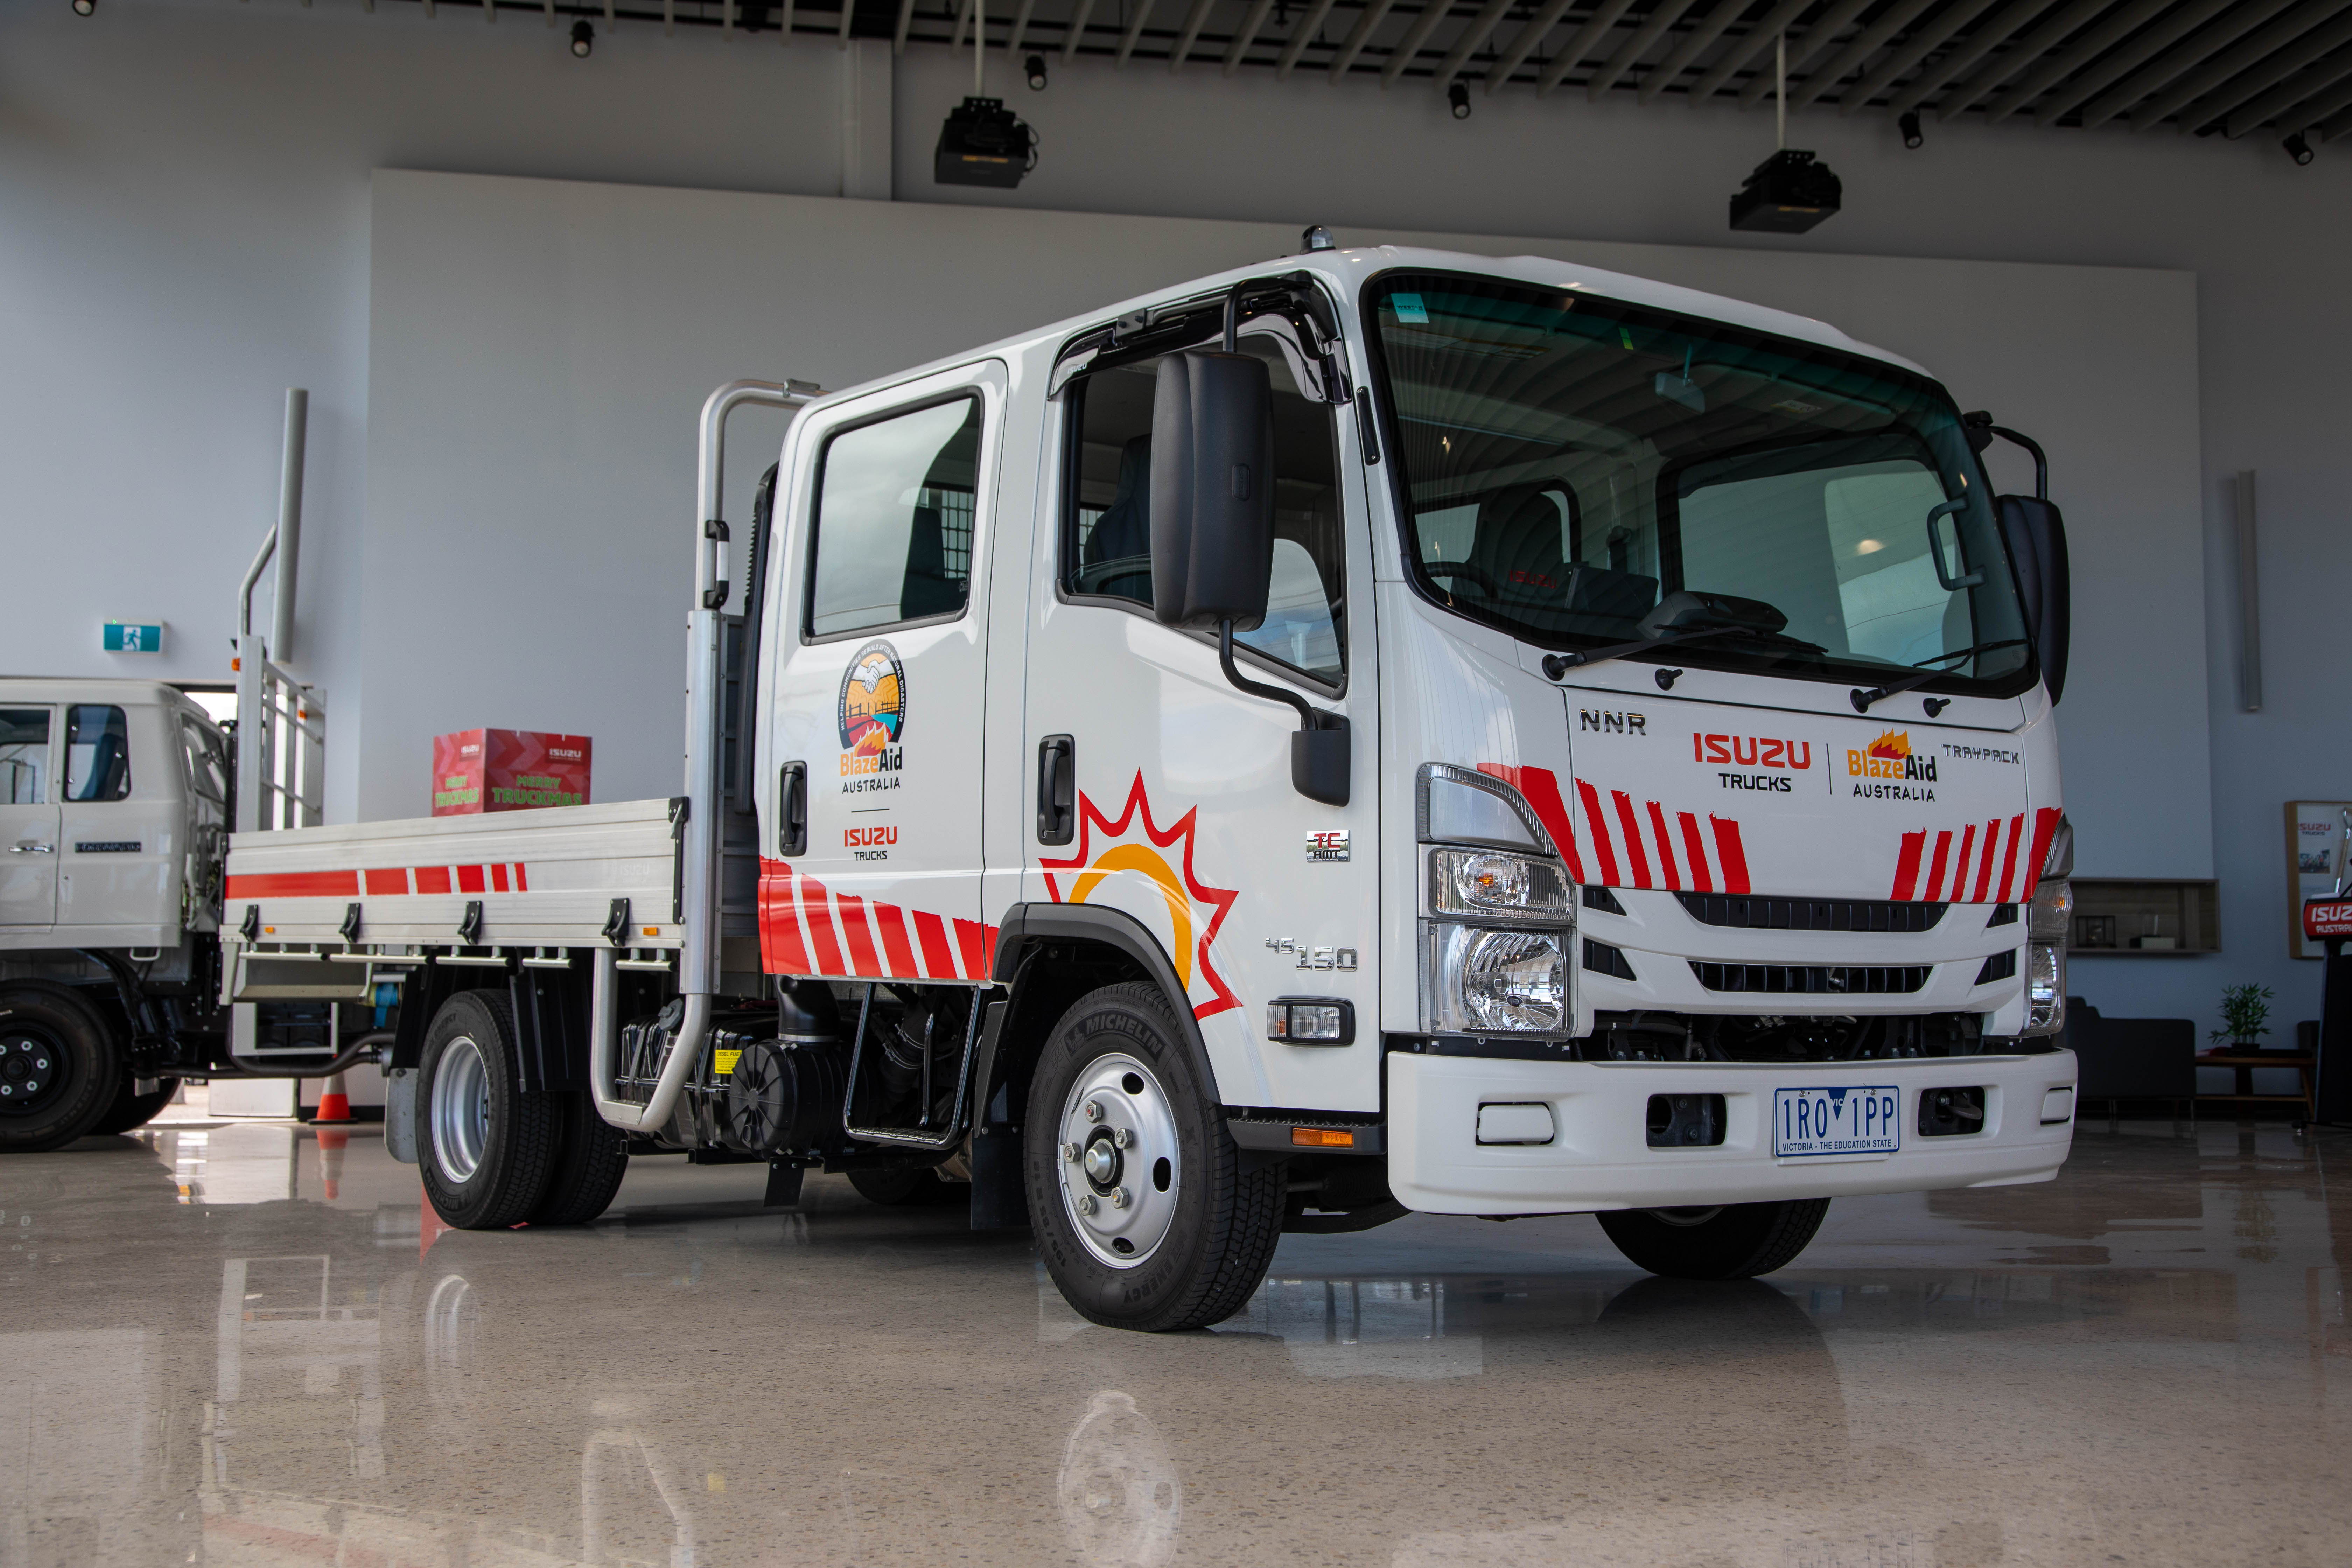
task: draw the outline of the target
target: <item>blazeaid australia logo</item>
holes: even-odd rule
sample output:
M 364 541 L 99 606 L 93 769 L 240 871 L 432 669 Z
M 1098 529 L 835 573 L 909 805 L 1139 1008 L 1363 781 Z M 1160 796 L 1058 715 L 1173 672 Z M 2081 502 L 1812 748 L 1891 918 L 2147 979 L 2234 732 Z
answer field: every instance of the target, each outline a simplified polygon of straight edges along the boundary
M 861 648 L 845 671 L 837 705 L 837 723 L 843 752 L 840 759 L 843 794 L 898 789 L 903 763 L 902 740 L 906 715 L 906 687 L 902 663 L 887 642 L 877 642 Z
M 1853 797 L 1932 802 L 1935 798 L 1931 785 L 1937 781 L 1937 760 L 1932 756 L 1914 755 L 1906 731 L 1887 731 L 1864 749 L 1845 751 L 1848 777 L 1858 781 L 1851 787 Z

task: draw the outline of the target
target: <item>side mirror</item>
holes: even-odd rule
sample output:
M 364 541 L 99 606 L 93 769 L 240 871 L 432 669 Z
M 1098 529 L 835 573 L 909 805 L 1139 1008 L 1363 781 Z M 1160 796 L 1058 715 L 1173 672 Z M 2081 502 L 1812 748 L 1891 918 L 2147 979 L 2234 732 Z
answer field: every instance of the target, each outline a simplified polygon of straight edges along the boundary
M 2058 506 L 2045 499 L 2000 495 L 1995 501 L 2001 533 L 2016 568 L 2027 625 L 2042 666 L 2043 680 L 2053 703 L 2063 697 L 2070 650 L 2071 582 L 2063 521 Z
M 1151 444 L 1150 526 L 1155 616 L 1168 626 L 1219 631 L 1222 671 L 1236 690 L 1294 707 L 1300 716 L 1300 731 L 1292 736 L 1291 774 L 1297 793 L 1327 805 L 1344 805 L 1349 801 L 1353 755 L 1346 717 L 1318 710 L 1295 691 L 1243 677 L 1234 658 L 1234 634 L 1262 626 L 1267 609 L 1274 542 L 1274 434 L 1270 374 L 1265 362 L 1234 353 L 1188 352 L 1161 360 L 1155 392 Z
M 1261 626 L 1266 611 L 1274 542 L 1272 391 L 1266 363 L 1243 354 L 1195 352 L 1168 355 L 1160 365 L 1154 401 L 1150 468 L 1150 546 L 1155 614 L 1162 623 L 1185 628 L 1213 629 L 1226 620 L 1244 632 Z

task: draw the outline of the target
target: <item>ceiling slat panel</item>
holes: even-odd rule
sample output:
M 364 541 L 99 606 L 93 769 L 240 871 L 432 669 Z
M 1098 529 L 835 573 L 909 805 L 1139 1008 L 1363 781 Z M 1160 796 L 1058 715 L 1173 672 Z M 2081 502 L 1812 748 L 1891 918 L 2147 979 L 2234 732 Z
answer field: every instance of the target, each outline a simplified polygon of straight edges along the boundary
M 1689 10 L 1695 0 L 1659 0 L 1632 38 L 1613 55 L 1588 83 L 1588 99 L 1596 101 L 1619 81 L 1641 57 L 1648 52 L 1673 24 Z
M 1234 75 L 1249 48 L 1254 45 L 1274 6 L 1275 0 L 1255 0 L 1232 40 L 1223 61 L 1223 74 L 1228 77 Z
M 2345 50 L 2315 63 L 2255 100 L 2231 111 L 2223 134 L 2234 141 L 2276 118 L 2284 131 L 2301 129 L 2325 119 L 2343 106 L 2328 89 L 2352 80 L 2352 50 Z M 2352 87 L 2344 88 L 2345 102 L 2352 102 Z
M 2246 74 L 2256 71 L 2283 51 L 2290 52 L 2299 42 L 2326 32 L 2331 23 L 2341 18 L 2348 8 L 2346 0 L 2307 0 L 2268 26 L 2258 30 L 2235 48 L 2230 49 L 2134 110 L 2131 122 L 2135 131 L 2150 129 L 2213 91 L 2231 86 Z M 2310 58 L 2346 41 L 2339 36 L 2321 48 L 2299 57 L 2284 70 L 2259 82 L 2245 96 L 2260 91 Z M 2212 110 L 2217 114 L 2243 98 Z M 2185 116 L 2180 129 L 2193 129 Z M 2210 113 L 2199 116 L 2198 123 L 2212 117 Z
M 1548 0 L 1543 8 L 1523 26 L 1516 36 L 1510 47 L 1486 74 L 1485 92 L 1491 95 L 1506 83 L 1519 67 L 1536 49 L 1569 8 L 1571 0 Z
M 1485 47 L 1501 21 L 1516 0 L 1489 0 L 1486 5 L 1463 31 L 1439 68 L 1435 79 L 1436 89 L 1443 94 L 1474 54 Z
M 1179 37 L 1170 55 L 1169 65 L 1171 75 L 1180 71 L 1200 35 L 1214 0 L 1195 0 L 1181 28 Z
M 1385 19 L 1395 0 L 1370 0 L 1354 28 L 1349 32 L 1329 67 L 1328 77 L 1335 83 L 1341 79 L 1365 47 L 1371 35 Z
M 1967 26 L 1998 0 L 1954 0 L 1954 4 L 1891 53 L 1851 90 L 1840 93 L 1839 111 L 1842 116 L 1867 104 L 1936 50 L 1953 41 Z
M 1538 79 L 1537 88 L 1539 96 L 1548 94 L 1564 77 L 1576 68 L 1630 7 L 1631 0 L 1603 0 Z
M 1423 0 L 1423 10 L 1392 50 L 1381 71 L 1381 86 L 1387 87 L 1412 64 L 1427 40 L 1450 15 L 1450 0 Z
M 2285 8 L 2289 0 L 2237 0 L 2210 24 L 2084 106 L 2080 118 L 2084 129 L 2094 129 L 2173 82 L 2246 33 L 2262 25 Z
M 1733 43 L 1691 90 L 1691 102 L 1701 102 L 1716 94 L 1749 63 L 1772 49 L 1773 40 L 1805 11 L 1813 0 L 1783 0 L 1753 28 Z
M 1647 103 L 1667 87 L 1720 36 L 1746 7 L 1746 0 L 1717 0 L 1716 5 L 1644 79 L 1639 89 L 1640 101 Z
M 2047 127 L 2141 65 L 2233 4 L 2236 0 L 2195 0 L 2168 15 L 2104 58 L 2088 64 L 2081 74 L 2052 89 L 2036 110 L 2036 125 Z
M 1873 0 L 1834 0 L 1816 21 L 1790 38 L 1787 59 L 1788 74 L 1791 79 L 1801 79 L 1811 63 L 1834 47 L 1836 36 L 1866 9 Z M 1742 90 L 1738 98 L 1743 108 L 1748 108 L 1768 98 L 1776 89 L 1773 70 L 1760 68 L 1756 76 Z
M 2172 5 L 2175 0 L 2138 0 L 2110 15 L 2063 49 L 2049 55 L 1987 107 L 1987 122 L 1996 122 L 2026 107 L 2039 94 L 2104 54 Z
M 1286 79 L 1307 49 L 1314 41 L 1334 4 L 1334 0 L 1316 0 L 1313 7 L 1300 21 L 1278 59 L 1276 69 L 1277 79 Z
M 2006 51 L 1996 55 L 1939 98 L 1936 110 L 1939 122 L 1951 121 L 1995 91 L 2046 53 L 2058 47 L 2108 9 L 2115 0 L 2074 0 L 2074 4 L 2050 16 Z
M 1829 89 L 1853 72 L 1861 68 L 1878 49 L 1924 13 L 1936 0 L 1894 0 L 1825 66 L 1809 74 L 1790 96 L 1791 108 L 1802 108 L 1819 100 Z

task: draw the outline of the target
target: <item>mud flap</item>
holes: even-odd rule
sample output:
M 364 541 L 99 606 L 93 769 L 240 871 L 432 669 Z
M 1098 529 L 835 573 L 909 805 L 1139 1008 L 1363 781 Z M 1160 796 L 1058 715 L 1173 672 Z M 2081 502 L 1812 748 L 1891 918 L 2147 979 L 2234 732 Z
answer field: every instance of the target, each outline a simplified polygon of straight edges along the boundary
M 386 1150 L 395 1161 L 414 1165 L 418 1163 L 416 1131 L 416 1096 L 418 1074 L 416 1068 L 394 1068 L 387 1071 L 383 1140 Z

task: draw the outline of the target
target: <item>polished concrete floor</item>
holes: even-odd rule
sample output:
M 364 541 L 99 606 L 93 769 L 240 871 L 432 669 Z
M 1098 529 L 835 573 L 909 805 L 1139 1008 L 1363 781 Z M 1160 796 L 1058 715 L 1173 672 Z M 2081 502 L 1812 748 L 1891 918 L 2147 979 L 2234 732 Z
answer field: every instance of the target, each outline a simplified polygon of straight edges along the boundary
M 26 1568 L 215 1563 L 460 1568 L 588 1563 L 692 1568 L 903 1564 L 1759 1565 L 1763 1568 L 1958 1568 L 1977 1563 L 2352 1563 L 2352 1339 L 2343 1293 L 2352 1258 L 2352 1134 L 2297 1142 L 2284 1125 L 2090 1124 L 2058 1183 L 2001 1191 L 1843 1201 L 1797 1265 L 1762 1282 L 1697 1288 L 1636 1275 L 1586 1217 L 1497 1224 L 1417 1216 L 1359 1237 L 1290 1237 L 1248 1311 L 1211 1333 L 1148 1338 L 1090 1327 L 1064 1309 L 1022 1236 L 971 1234 L 958 1211 L 877 1209 L 836 1179 L 813 1180 L 798 1212 L 760 1210 L 760 1172 L 642 1160 L 604 1223 L 574 1232 L 439 1233 L 422 1224 L 415 1173 L 387 1159 L 376 1133 L 187 1120 L 0 1164 L 0 1563 Z

